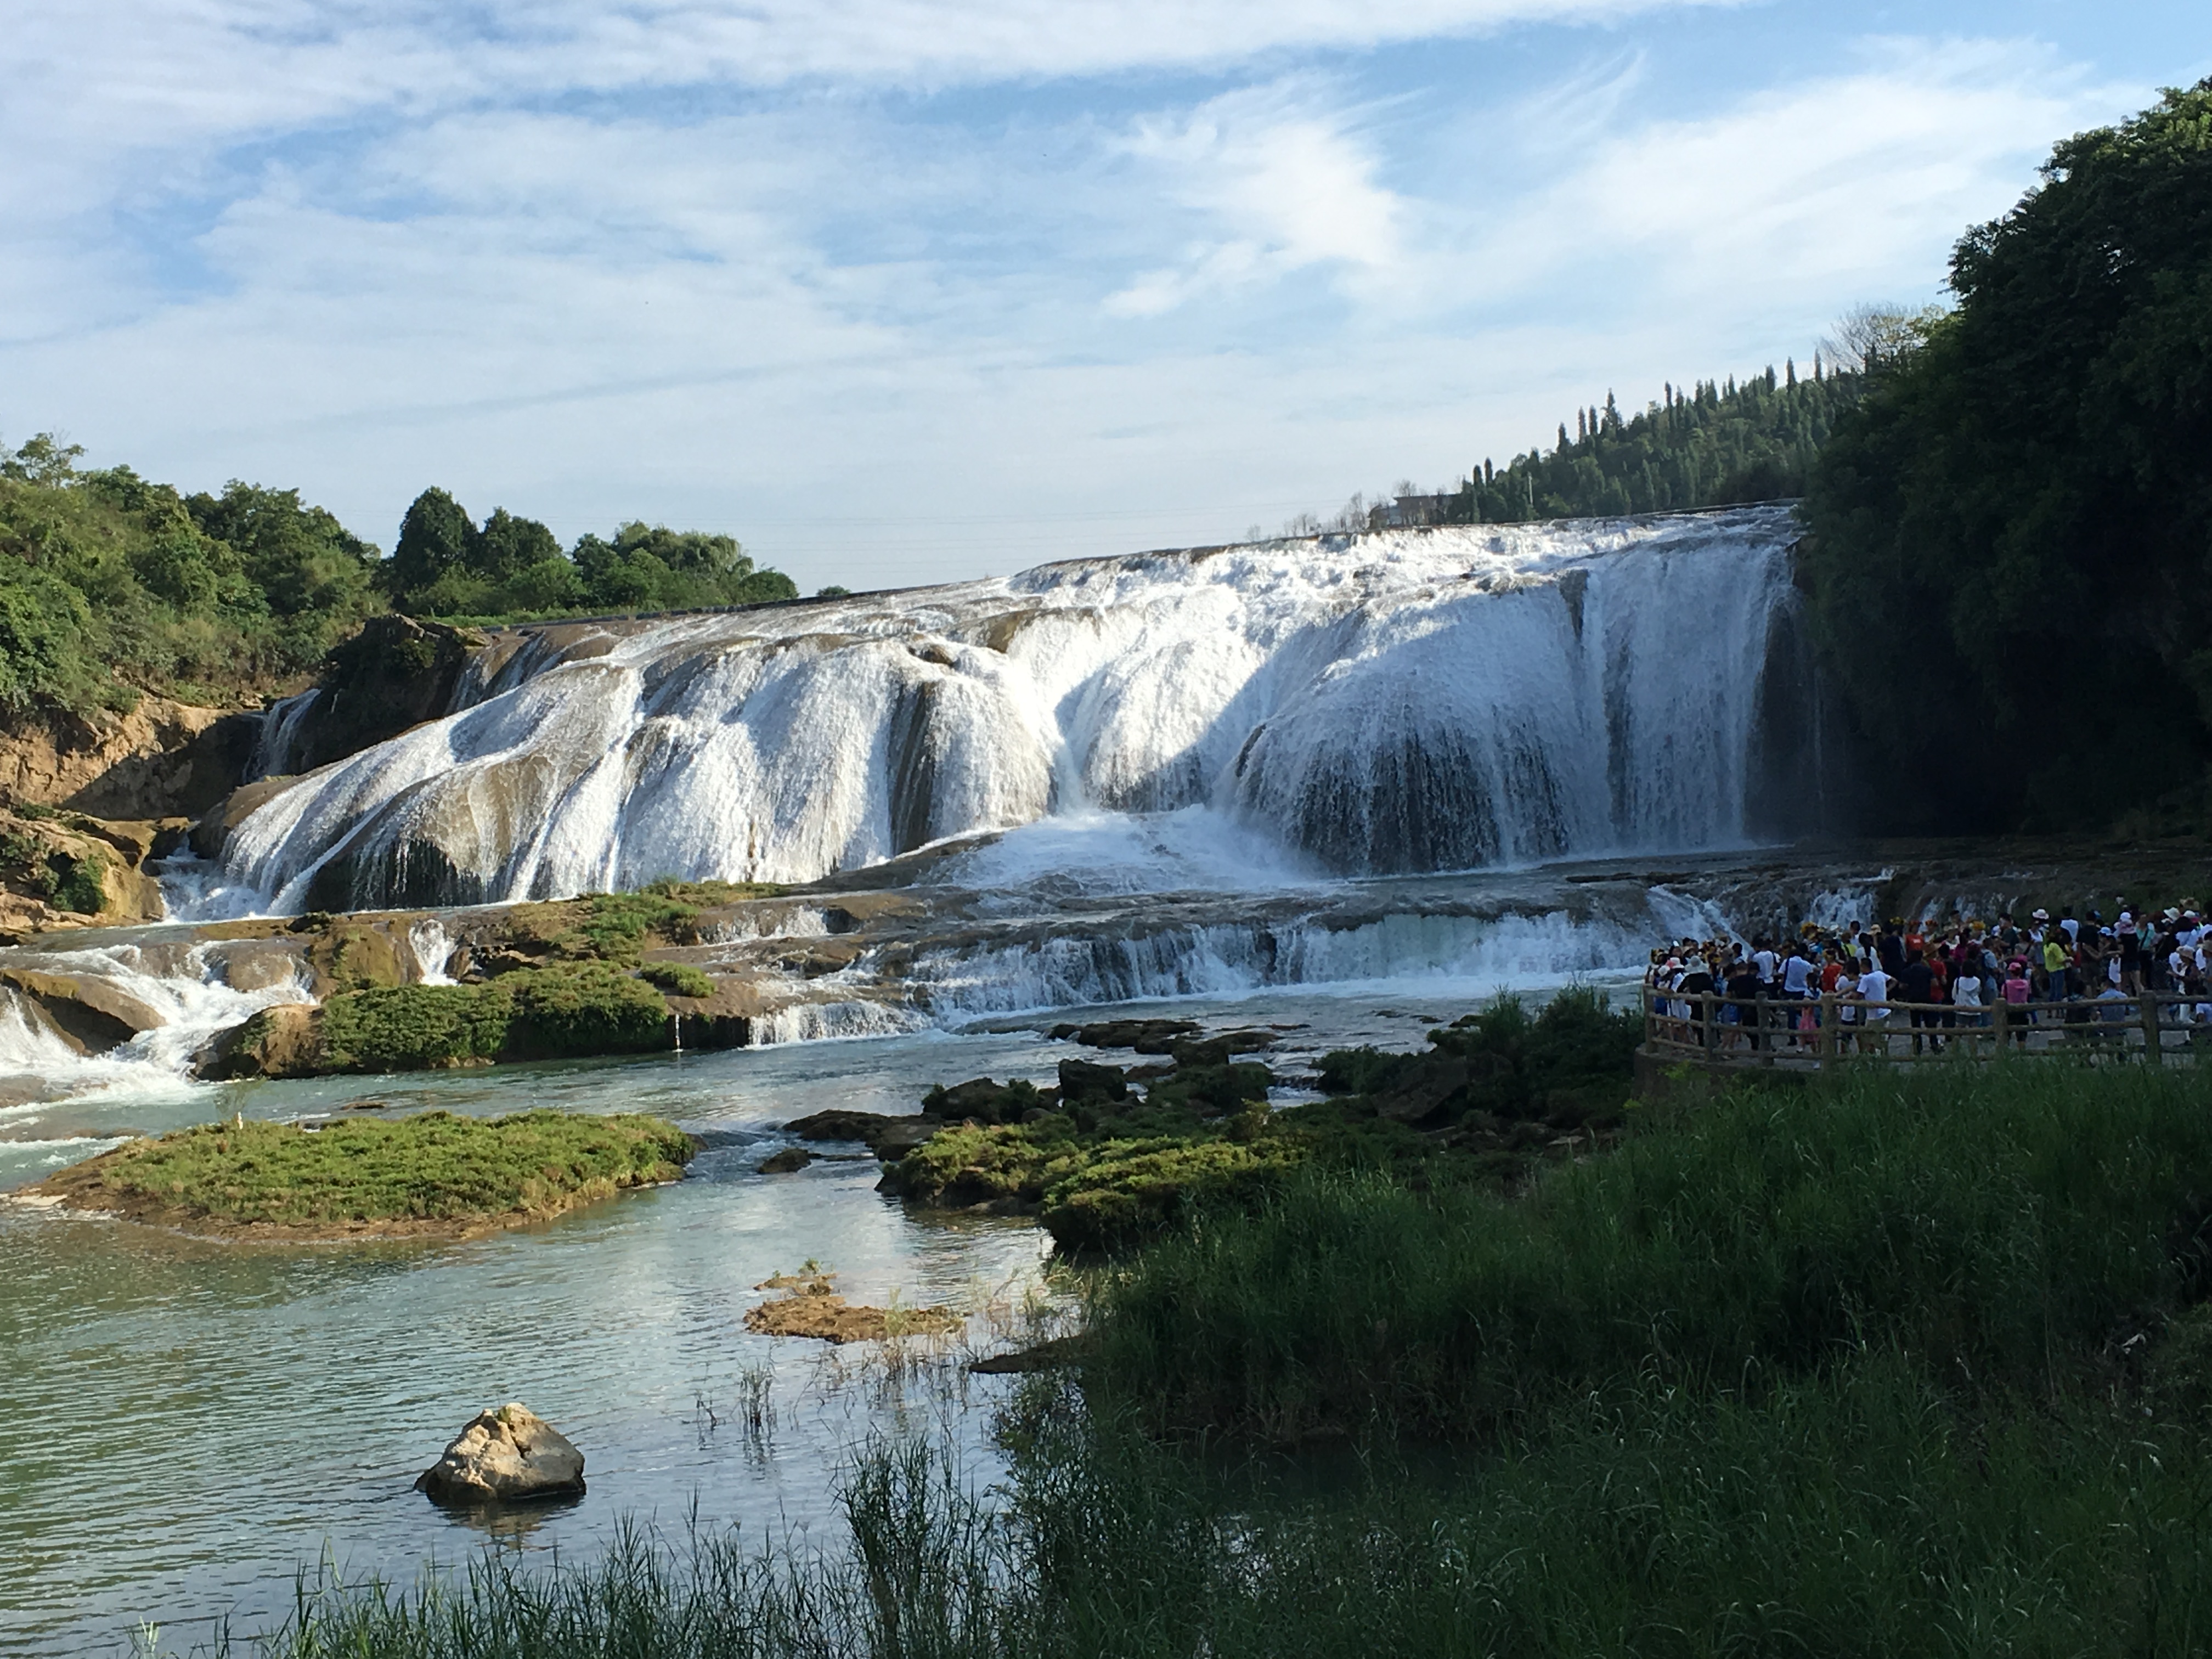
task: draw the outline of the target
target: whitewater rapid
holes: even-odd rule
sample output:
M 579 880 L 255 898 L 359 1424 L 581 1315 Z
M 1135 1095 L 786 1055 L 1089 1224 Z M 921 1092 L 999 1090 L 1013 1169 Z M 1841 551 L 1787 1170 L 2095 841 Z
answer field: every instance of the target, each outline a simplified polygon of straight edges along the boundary
M 865 867 L 945 840 L 1044 822 L 1199 810 L 1217 830 L 1221 861 L 1243 866 L 1255 836 L 1268 864 L 1333 877 L 1515 866 L 1616 851 L 1721 848 L 1745 842 L 1763 677 L 1777 621 L 1792 605 L 1786 507 L 1662 519 L 1382 532 L 1048 565 L 1007 579 L 713 615 L 548 628 L 466 678 L 450 714 L 279 787 L 229 833 L 218 867 L 172 894 L 179 916 L 500 902 L 635 887 L 660 876 L 799 883 Z M 273 763 L 313 705 L 301 702 L 274 720 L 263 749 Z

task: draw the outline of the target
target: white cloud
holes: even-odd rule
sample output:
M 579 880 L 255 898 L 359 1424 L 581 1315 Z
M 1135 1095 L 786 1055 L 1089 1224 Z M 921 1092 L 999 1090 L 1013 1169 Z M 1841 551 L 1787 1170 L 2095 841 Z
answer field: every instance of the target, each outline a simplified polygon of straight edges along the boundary
M 1699 120 L 1662 120 L 1607 133 L 1557 185 L 1527 201 L 1482 247 L 1480 297 L 1495 302 L 1534 290 L 1630 282 L 1666 305 L 1731 305 L 1753 291 L 1866 296 L 1916 270 L 1934 279 L 1951 244 L 1970 222 L 1997 214 L 2019 197 L 2055 137 L 2113 113 L 2141 95 L 2138 90 L 2096 86 L 2038 47 L 1990 41 L 1870 42 L 1858 70 L 1776 87 Z
M 1201 293 L 1244 285 L 1322 264 L 1382 270 L 1397 263 L 1402 203 L 1375 179 L 1380 159 L 1355 135 L 1344 113 L 1316 107 L 1295 88 L 1245 89 L 1212 99 L 1185 116 L 1142 121 L 1121 146 L 1161 179 L 1160 193 L 1218 234 L 1194 243 L 1175 264 L 1146 272 L 1107 299 L 1109 312 L 1133 318 L 1159 315 Z
M 792 6 L 483 14 L 465 40 L 429 9 L 349 13 L 270 0 L 262 10 L 107 8 L 144 26 L 114 70 L 75 70 L 86 96 L 46 149 L 21 142 L 59 81 L 0 106 L 0 137 L 33 161 L 0 185 L 12 234 L 0 257 L 0 425 L 68 427 L 97 454 L 198 488 L 237 474 L 300 486 L 380 540 L 424 483 L 547 518 L 566 537 L 632 513 L 731 529 L 809 583 L 925 580 L 1056 556 L 1222 537 L 1410 473 L 1427 483 L 1527 445 L 1578 398 L 1750 366 L 1805 343 L 1844 305 L 1928 285 L 1959 229 L 2006 206 L 2056 136 L 2140 102 L 2031 49 L 1966 42 L 1879 46 L 1846 70 L 1681 106 L 1631 42 L 1503 111 L 1437 84 L 1379 103 L 1346 72 L 1262 61 L 1257 85 L 1185 94 L 1148 82 L 976 113 L 884 94 L 879 82 L 1206 61 L 1500 20 L 1501 5 L 962 8 L 869 0 L 833 10 Z M 843 76 L 768 97 L 577 99 L 546 91 Z M 1444 143 L 1479 146 L 1471 165 L 1425 163 Z M 1320 284 L 1331 302 L 1282 322 Z

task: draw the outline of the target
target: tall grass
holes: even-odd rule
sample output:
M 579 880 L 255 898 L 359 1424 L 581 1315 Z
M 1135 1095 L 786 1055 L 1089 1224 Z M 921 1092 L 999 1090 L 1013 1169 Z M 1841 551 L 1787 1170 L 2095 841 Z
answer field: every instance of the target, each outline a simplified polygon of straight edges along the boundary
M 1901 1355 L 1876 1351 L 1747 1400 L 1705 1398 L 1644 1378 L 1613 1398 L 1564 1406 L 1545 1434 L 1443 1475 L 1382 1461 L 1322 1495 L 1290 1496 L 1249 1474 L 1225 1480 L 1153 1443 L 1103 1431 L 1063 1400 L 1047 1401 L 1002 1513 L 964 1493 L 926 1452 L 879 1448 L 864 1461 L 846 1498 L 851 1532 L 842 1548 L 746 1547 L 729 1534 L 676 1544 L 629 1528 L 592 1565 L 520 1571 L 495 1558 L 405 1591 L 308 1587 L 286 1629 L 220 1650 L 234 1659 L 1196 1659 L 1481 1654 L 1634 1656 L 2191 1655 L 2205 1650 L 2212 1627 L 2211 1473 L 2201 1425 L 2131 1421 L 2097 1402 L 1970 1416 Z
M 1097 1288 L 1092 1390 L 1139 1406 L 1156 1428 L 1245 1432 L 1278 1440 L 1371 1427 L 1457 1437 L 1483 1435 L 1561 1398 L 1644 1376 L 1698 1389 L 1754 1387 L 1869 1346 L 1894 1346 L 1949 1389 L 2025 1389 L 2046 1396 L 2102 1364 L 2106 1346 L 2142 1329 L 2182 1295 L 2212 1186 L 2212 1091 L 2193 1078 L 2033 1066 L 1905 1081 L 1856 1079 L 1831 1090 L 1747 1093 L 1653 1127 L 1601 1159 L 1551 1170 L 1528 1197 L 1507 1200 L 1463 1188 L 1416 1194 L 1380 1179 L 1315 1171 L 1291 1182 L 1258 1213 L 1222 1213 L 1153 1247 Z
M 1560 1170 L 1516 1203 L 1342 1179 L 1300 1182 L 1259 1214 L 1222 1215 L 1148 1250 L 1097 1293 L 1090 1359 L 1079 1380 L 1032 1379 L 1002 1425 L 1015 1472 L 1003 1491 L 975 1498 L 926 1449 L 873 1448 L 846 1487 L 847 1540 L 821 1551 L 625 1534 L 596 1564 L 527 1573 L 495 1561 L 407 1589 L 306 1586 L 295 1617 L 253 1650 L 271 1659 L 691 1659 L 693 1656 L 1243 1659 L 1285 1655 L 1860 1656 L 2195 1655 L 2212 1644 L 2212 1308 L 2200 1306 L 2212 1139 L 2206 1089 L 2190 1079 L 2033 1068 L 1732 1101 L 1656 1127 L 1607 1160 Z M 1332 1474 L 1256 1447 L 1325 1428 L 1387 1430 L 1347 1447 Z M 1161 1426 L 1233 1431 L 1241 1462 L 1194 1455 Z M 1468 1437 L 1449 1455 L 1419 1437 L 1442 1429 Z

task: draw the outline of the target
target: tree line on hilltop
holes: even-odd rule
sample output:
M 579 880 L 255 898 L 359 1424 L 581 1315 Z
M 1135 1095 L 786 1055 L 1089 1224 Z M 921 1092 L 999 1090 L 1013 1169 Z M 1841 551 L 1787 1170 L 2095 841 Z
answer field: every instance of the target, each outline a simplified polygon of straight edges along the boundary
M 13 450 L 0 446 L 0 714 L 12 719 L 128 710 L 145 691 L 214 706 L 246 702 L 316 671 L 333 648 L 382 611 L 492 622 L 574 615 L 744 605 L 797 597 L 797 587 L 781 572 L 757 568 L 734 538 L 629 522 L 605 538 L 587 534 L 565 551 L 546 526 L 498 508 L 479 525 L 444 489 L 426 489 L 407 510 L 392 558 L 297 492 L 233 481 L 219 494 L 185 494 L 124 467 L 81 468 L 82 448 L 40 434 Z

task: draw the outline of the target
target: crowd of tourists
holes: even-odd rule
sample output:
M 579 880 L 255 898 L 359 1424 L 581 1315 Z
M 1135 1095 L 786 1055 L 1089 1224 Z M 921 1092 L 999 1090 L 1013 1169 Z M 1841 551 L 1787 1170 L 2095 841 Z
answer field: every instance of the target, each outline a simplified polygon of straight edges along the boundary
M 1793 938 L 1685 939 L 1653 951 L 1646 978 L 1657 1018 L 1678 1027 L 1678 1039 L 1735 1046 L 1799 1042 L 1820 1030 L 1823 1007 L 1833 1007 L 1839 1034 L 1863 1046 L 1886 1046 L 1899 1014 L 1918 1053 L 1924 1040 L 1941 1048 L 1945 1031 L 1991 1027 L 2002 1005 L 2005 1025 L 2018 1042 L 2035 1026 L 2058 1024 L 2098 1030 L 2143 1017 L 2144 998 L 2152 995 L 2161 1023 L 2212 1024 L 2212 922 L 2191 898 L 2160 910 L 2136 907 L 2123 897 L 2112 912 L 2002 914 L 1992 923 L 1954 914 L 1940 921 L 1853 922 L 1831 929 L 1805 923 Z M 1716 1030 L 1705 1030 L 1707 1008 Z

